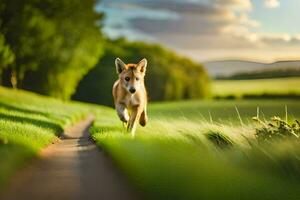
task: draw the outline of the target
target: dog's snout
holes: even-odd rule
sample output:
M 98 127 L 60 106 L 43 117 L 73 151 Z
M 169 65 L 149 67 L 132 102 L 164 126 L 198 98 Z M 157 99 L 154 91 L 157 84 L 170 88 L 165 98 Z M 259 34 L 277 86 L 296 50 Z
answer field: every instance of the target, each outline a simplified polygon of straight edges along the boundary
M 130 93 L 132 93 L 132 94 L 136 92 L 136 89 L 132 87 L 129 89 Z

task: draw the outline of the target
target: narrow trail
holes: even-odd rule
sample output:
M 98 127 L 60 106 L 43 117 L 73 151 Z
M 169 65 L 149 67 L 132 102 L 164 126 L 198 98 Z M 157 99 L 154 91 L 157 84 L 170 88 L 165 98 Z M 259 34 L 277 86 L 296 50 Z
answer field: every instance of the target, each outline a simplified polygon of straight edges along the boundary
M 24 199 L 37 200 L 71 200 L 83 199 L 92 200 L 96 199 L 107 200 L 132 200 L 137 199 L 136 195 L 124 180 L 122 176 L 115 168 L 105 155 L 89 138 L 88 129 L 92 122 L 92 118 L 90 117 L 69 128 L 65 132 L 62 139 L 57 143 L 48 147 L 41 152 L 40 156 L 13 177 L 7 188 L 0 198 L 4 200 L 20 200 Z

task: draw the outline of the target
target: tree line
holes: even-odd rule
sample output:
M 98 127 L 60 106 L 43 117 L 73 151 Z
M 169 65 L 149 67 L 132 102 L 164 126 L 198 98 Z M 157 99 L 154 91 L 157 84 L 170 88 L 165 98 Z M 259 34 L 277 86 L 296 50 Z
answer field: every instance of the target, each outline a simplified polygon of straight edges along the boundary
M 296 77 L 300 77 L 300 65 L 299 63 L 299 67 L 291 68 L 293 67 L 286 67 L 284 66 L 276 68 L 263 70 L 260 70 L 252 72 L 244 72 L 238 73 L 228 76 L 219 76 L 215 78 L 218 80 L 242 80 L 261 79 L 266 79 L 279 78 Z
M 209 96 L 210 92 L 210 80 L 208 75 L 201 64 L 196 63 L 187 58 L 178 56 L 173 52 L 155 44 L 147 44 L 143 42 L 130 42 L 123 39 L 119 39 L 115 40 L 108 40 L 105 44 L 105 51 L 104 56 L 100 59 L 98 63 L 83 79 L 80 83 L 73 98 L 77 100 L 85 101 L 93 103 L 98 103 L 108 105 L 112 105 L 112 99 L 111 92 L 113 83 L 118 77 L 115 70 L 114 63 L 115 58 L 120 57 L 125 63 L 136 63 L 142 58 L 147 58 L 148 62 L 147 72 L 145 77 L 145 81 L 149 97 L 151 101 L 172 100 L 188 99 L 197 98 L 204 98 Z

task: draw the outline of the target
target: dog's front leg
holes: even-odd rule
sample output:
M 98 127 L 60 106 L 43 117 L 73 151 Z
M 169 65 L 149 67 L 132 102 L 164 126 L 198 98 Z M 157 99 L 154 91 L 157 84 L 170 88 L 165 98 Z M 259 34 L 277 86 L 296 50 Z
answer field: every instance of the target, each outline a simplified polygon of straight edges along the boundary
M 142 112 L 143 111 L 141 107 L 139 106 L 137 106 L 133 108 L 132 111 L 129 122 L 127 130 L 131 133 L 134 138 L 135 134 L 136 128 Z
M 114 107 L 116 107 L 116 110 L 119 117 L 121 121 L 124 121 L 122 122 L 127 123 L 129 120 L 129 116 L 128 111 L 125 105 L 123 104 L 118 104 Z

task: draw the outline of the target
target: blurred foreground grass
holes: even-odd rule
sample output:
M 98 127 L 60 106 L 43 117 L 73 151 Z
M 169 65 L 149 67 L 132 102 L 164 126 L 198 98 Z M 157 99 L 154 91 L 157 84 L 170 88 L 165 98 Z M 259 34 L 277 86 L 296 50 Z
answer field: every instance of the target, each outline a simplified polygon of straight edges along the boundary
M 167 103 L 157 103 L 149 106 L 150 122 L 145 128 L 139 128 L 135 139 L 124 132 L 117 117 L 99 115 L 91 130 L 93 137 L 108 153 L 126 174 L 129 178 L 145 195 L 145 199 L 156 199 L 167 200 L 184 199 L 188 200 L 205 199 L 209 200 L 220 199 L 250 199 L 265 200 L 300 199 L 300 140 L 294 138 L 263 143 L 259 142 L 255 136 L 257 129 L 262 129 L 261 125 L 251 120 L 251 116 L 258 116 L 262 121 L 274 115 L 285 116 L 285 104 L 288 108 L 289 120 L 299 119 L 300 102 L 291 100 L 261 100 L 259 101 L 194 101 Z M 261 108 L 257 115 L 257 105 Z M 242 117 L 238 117 L 237 110 Z

